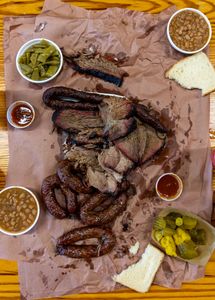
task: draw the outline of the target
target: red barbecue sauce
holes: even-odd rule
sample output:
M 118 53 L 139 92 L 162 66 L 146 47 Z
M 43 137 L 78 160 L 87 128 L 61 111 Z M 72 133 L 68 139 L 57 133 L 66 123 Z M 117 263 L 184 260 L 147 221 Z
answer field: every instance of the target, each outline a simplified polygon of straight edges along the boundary
M 24 104 L 20 104 L 20 105 L 15 106 L 11 113 L 12 121 L 17 125 L 21 126 L 25 126 L 31 122 L 33 118 L 33 113 L 30 107 Z
M 159 181 L 157 187 L 157 189 L 161 196 L 165 197 L 166 198 L 171 198 L 177 195 L 179 188 L 179 184 L 177 179 L 172 175 L 166 174 L 168 175 L 163 176 Z

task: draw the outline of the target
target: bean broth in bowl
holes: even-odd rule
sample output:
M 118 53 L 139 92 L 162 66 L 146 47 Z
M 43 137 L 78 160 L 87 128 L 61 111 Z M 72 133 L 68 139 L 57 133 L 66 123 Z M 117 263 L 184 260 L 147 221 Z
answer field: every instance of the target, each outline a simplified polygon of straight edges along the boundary
M 39 216 L 39 205 L 37 200 L 34 194 L 29 190 L 25 188 L 21 187 L 13 186 L 14 187 L 9 187 L 5 189 L 0 192 L 0 231 L 7 234 L 12 235 L 19 235 L 25 233 L 31 229 L 36 223 Z

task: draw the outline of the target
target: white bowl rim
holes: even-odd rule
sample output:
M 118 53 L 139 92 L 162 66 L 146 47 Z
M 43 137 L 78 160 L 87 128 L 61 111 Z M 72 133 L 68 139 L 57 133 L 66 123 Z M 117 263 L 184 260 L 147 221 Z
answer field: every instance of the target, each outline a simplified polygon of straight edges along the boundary
M 176 174 L 172 172 L 167 172 L 169 173 L 164 173 L 157 178 L 159 179 L 157 179 L 155 187 L 157 195 L 158 195 L 158 197 L 165 201 L 169 202 L 174 201 L 180 197 L 183 191 L 183 182 L 181 178 Z M 161 195 L 159 192 L 157 186 L 158 188 L 158 183 L 162 177 L 167 176 L 165 175 L 170 175 L 174 176 L 177 180 L 179 184 L 179 191 L 176 195 L 176 196 L 171 198 L 167 198 Z
M 40 84 L 48 82 L 55 78 L 60 72 L 62 68 L 63 64 L 63 56 L 61 51 L 58 45 L 54 42 L 53 41 L 46 38 L 36 38 L 28 41 L 21 46 L 16 56 L 16 66 L 17 70 L 22 77 L 28 81 L 32 83 L 38 83 Z M 52 77 L 42 80 L 33 80 L 24 75 L 22 72 L 18 61 L 20 56 L 31 46 L 40 42 L 42 40 L 44 40 L 51 44 L 59 51 L 60 55 L 60 63 L 59 67 L 57 71 Z
M 37 207 L 37 213 L 36 217 L 34 221 L 31 225 L 31 226 L 24 230 L 16 233 L 13 233 L 5 230 L 0 227 L 0 232 L 1 232 L 7 235 L 12 236 L 18 236 L 26 233 L 30 231 L 36 224 L 39 218 L 40 212 L 40 207 L 39 202 L 35 194 L 30 190 L 29 189 L 22 186 L 10 186 L 1 190 L 0 193 L 1 194 L 5 191 L 14 188 L 19 188 L 28 192 L 29 192 L 34 199 L 36 203 Z
M 206 15 L 199 10 L 194 8 L 185 8 L 178 10 L 174 13 L 173 14 L 170 18 L 167 25 L 167 36 L 170 43 L 173 48 L 182 53 L 187 54 L 194 54 L 199 52 L 203 50 L 209 43 L 211 39 L 212 35 L 212 27 L 210 22 Z M 209 36 L 207 41 L 203 47 L 197 50 L 193 51 L 187 51 L 180 48 L 176 46 L 174 42 L 173 42 L 169 33 L 169 27 L 172 20 L 177 14 L 183 11 L 187 11 L 186 10 L 194 11 L 195 12 L 202 16 L 205 20 L 208 25 L 209 31 Z
M 19 100 L 17 101 L 16 101 L 11 104 L 10 105 L 7 110 L 7 120 L 11 126 L 15 127 L 13 128 L 23 129 L 28 127 L 32 124 L 35 119 L 35 113 L 36 115 L 34 107 L 30 103 L 26 101 Z M 31 122 L 23 126 L 20 126 L 16 124 L 12 121 L 11 114 L 12 109 L 16 107 L 19 103 L 21 104 L 25 104 L 30 107 L 30 110 L 31 108 L 33 114 L 33 118 L 32 118 Z

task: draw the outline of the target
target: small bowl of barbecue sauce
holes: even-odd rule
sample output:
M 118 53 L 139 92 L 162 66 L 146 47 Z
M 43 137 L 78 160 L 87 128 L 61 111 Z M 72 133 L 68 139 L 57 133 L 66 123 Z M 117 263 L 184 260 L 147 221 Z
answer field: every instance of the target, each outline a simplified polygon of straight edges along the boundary
M 183 183 L 180 177 L 177 175 L 173 173 L 165 173 L 159 177 L 156 183 L 156 192 L 159 197 L 163 200 L 167 201 L 171 201 L 175 200 L 180 197 L 181 194 L 183 190 Z
M 35 118 L 35 111 L 33 107 L 30 103 L 23 101 L 16 101 L 10 105 L 7 111 L 7 119 L 11 126 L 15 127 L 16 128 L 25 128 L 31 125 L 33 122 Z

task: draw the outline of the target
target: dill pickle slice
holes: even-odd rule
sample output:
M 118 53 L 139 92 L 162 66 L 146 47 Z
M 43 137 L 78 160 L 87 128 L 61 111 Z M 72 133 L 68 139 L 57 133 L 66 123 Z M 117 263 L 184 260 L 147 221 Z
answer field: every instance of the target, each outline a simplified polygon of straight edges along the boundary
M 168 217 L 168 216 L 164 218 L 168 227 L 172 229 L 175 229 L 176 227 L 175 220 L 170 217 Z
M 192 259 L 198 256 L 198 252 L 197 251 L 196 246 L 192 241 L 188 241 L 183 243 L 182 243 L 177 246 L 179 252 L 179 256 L 182 258 L 187 259 Z
M 166 228 L 166 223 L 165 219 L 161 217 L 157 217 L 154 222 L 153 227 L 155 230 L 161 230 L 165 228 Z
M 198 229 L 194 228 L 189 231 L 192 241 L 196 243 L 198 245 L 205 245 L 206 241 L 206 231 L 203 229 Z
M 155 230 L 154 233 L 155 240 L 159 242 L 162 238 L 163 236 L 162 231 L 158 230 Z
M 191 229 L 195 228 L 197 224 L 197 220 L 191 217 L 185 216 L 183 216 L 183 225 L 185 229 Z
M 173 236 L 171 235 L 175 234 L 175 230 L 171 228 L 166 227 L 166 229 L 165 227 L 162 231 L 163 236 Z
M 179 217 L 177 217 L 175 221 L 175 224 L 178 226 L 182 226 L 183 224 L 183 218 Z

